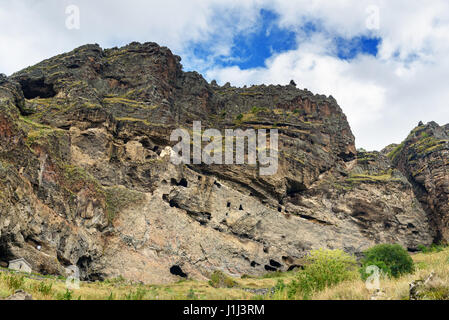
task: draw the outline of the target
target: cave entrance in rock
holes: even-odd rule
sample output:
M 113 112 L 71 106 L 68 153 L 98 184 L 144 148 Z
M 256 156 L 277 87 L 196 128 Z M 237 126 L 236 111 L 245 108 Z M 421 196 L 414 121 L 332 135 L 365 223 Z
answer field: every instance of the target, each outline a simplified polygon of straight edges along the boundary
M 185 273 L 184 273 L 180 266 L 176 265 L 175 265 L 170 268 L 170 273 L 176 276 L 183 277 L 181 278 L 186 278 L 189 276 Z
M 4 237 L 0 237 L 0 262 L 6 263 L 11 260 L 15 258 L 11 253 L 9 249 L 8 242 L 9 240 Z
M 49 84 L 44 81 L 44 79 L 23 79 L 19 81 L 25 98 L 27 99 L 44 98 L 50 98 L 55 97 L 57 93 L 54 89 L 53 84 Z
M 298 181 L 291 179 L 287 178 L 287 195 L 291 197 L 293 197 L 307 190 L 306 186 L 302 183 Z

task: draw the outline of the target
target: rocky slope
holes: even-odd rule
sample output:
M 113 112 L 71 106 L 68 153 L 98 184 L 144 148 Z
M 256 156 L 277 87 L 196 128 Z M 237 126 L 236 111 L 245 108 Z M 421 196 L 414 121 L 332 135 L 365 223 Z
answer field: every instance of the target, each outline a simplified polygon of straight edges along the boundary
M 436 241 L 449 242 L 449 125 L 441 126 L 434 122 L 431 122 L 426 125 L 421 123 L 418 127 L 414 129 L 403 143 L 390 151 L 389 155 L 393 162 L 408 178 L 414 186 L 415 193 L 431 220 L 432 229 L 436 230 Z
M 38 272 L 56 274 L 64 272 L 64 266 L 75 264 L 80 267 L 83 278 L 92 280 L 118 276 L 150 283 L 172 282 L 181 277 L 203 278 L 216 269 L 232 275 L 262 274 L 268 271 L 291 269 L 301 264 L 301 258 L 312 248 L 341 248 L 356 254 L 376 243 L 395 242 L 415 251 L 420 244 L 427 245 L 445 233 L 447 206 L 447 149 L 435 149 L 432 156 L 422 158 L 420 164 L 428 169 L 422 173 L 429 182 L 420 194 L 411 173 L 414 169 L 405 154 L 415 152 L 407 145 L 393 162 L 383 153 L 357 152 L 349 124 L 335 99 L 298 89 L 293 83 L 288 86 L 256 86 L 240 88 L 210 84 L 195 72 L 183 72 L 179 57 L 153 43 L 133 43 L 125 47 L 105 50 L 96 45 L 87 45 L 19 72 L 10 77 L 0 76 L 0 262 L 24 256 Z M 190 127 L 199 119 L 205 128 L 279 129 L 279 171 L 273 176 L 261 176 L 256 165 L 172 165 L 164 149 L 173 145 L 169 138 L 173 129 Z M 431 136 L 441 140 L 440 134 L 446 129 L 428 130 Z

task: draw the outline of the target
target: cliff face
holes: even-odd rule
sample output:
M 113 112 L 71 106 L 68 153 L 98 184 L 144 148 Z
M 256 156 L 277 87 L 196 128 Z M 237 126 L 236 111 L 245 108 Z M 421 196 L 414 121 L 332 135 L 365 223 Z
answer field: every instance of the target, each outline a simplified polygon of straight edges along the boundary
M 308 250 L 320 248 L 340 248 L 355 254 L 379 242 L 395 242 L 415 251 L 419 244 L 429 245 L 438 234 L 441 213 L 446 209 L 435 204 L 436 211 L 426 211 L 429 197 L 416 200 L 416 184 L 408 182 L 409 169 L 405 163 L 395 159 L 403 173 L 382 153 L 357 153 L 349 124 L 333 97 L 319 96 L 293 86 L 257 86 L 242 88 L 209 84 L 196 72 L 183 72 L 179 57 L 153 43 L 132 43 L 124 48 L 104 50 L 95 45 L 87 45 L 19 72 L 8 78 L 0 76 L 0 262 L 23 256 L 39 271 L 45 273 L 62 273 L 64 265 L 77 264 L 84 279 L 96 279 L 121 275 L 130 279 L 156 283 L 174 281 L 179 275 L 200 278 L 217 269 L 233 275 L 254 274 L 294 268 Z M 191 127 L 193 121 L 202 121 L 203 128 L 279 129 L 279 171 L 273 176 L 261 176 L 256 165 L 173 165 L 164 150 L 174 144 L 168 140 L 173 129 Z M 447 183 L 443 188 L 429 189 L 426 194 L 439 203 L 443 194 L 447 195 Z M 446 161 L 431 177 L 448 178 Z
M 419 200 L 431 219 L 432 228 L 436 230 L 437 234 L 437 241 L 449 242 L 449 125 L 440 126 L 434 122 L 431 122 L 426 125 L 422 124 L 413 130 L 404 142 L 391 151 L 389 155 L 392 160 L 399 169 L 406 175 L 413 185 L 415 190 L 416 195 Z

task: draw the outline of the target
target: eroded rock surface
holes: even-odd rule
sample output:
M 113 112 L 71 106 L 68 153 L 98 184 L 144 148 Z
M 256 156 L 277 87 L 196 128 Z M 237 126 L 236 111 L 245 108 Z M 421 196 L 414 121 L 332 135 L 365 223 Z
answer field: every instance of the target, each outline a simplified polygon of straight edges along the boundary
M 287 86 L 257 86 L 242 88 L 209 84 L 196 72 L 183 72 L 180 58 L 154 43 L 133 43 L 125 47 L 105 50 L 96 45 L 87 45 L 19 72 L 10 77 L 0 77 L 0 261 L 24 256 L 41 273 L 62 274 L 66 265 L 79 265 L 83 279 L 92 280 L 118 276 L 150 283 L 170 282 L 182 277 L 203 278 L 217 269 L 232 275 L 260 275 L 269 271 L 295 269 L 308 250 L 322 248 L 340 248 L 356 254 L 377 243 L 393 241 L 415 251 L 419 244 L 428 245 L 434 240 L 435 230 L 408 180 L 382 153 L 357 153 L 349 124 L 335 99 L 298 89 L 293 83 Z M 203 128 L 279 129 L 279 171 L 273 176 L 261 176 L 256 165 L 200 165 L 174 166 L 169 159 L 170 134 L 174 128 L 192 128 L 192 121 L 202 121 Z
M 431 122 L 426 125 L 421 125 L 414 129 L 403 143 L 390 151 L 389 156 L 395 164 L 409 179 L 414 186 L 417 197 L 427 212 L 431 219 L 432 227 L 437 231 L 437 241 L 449 242 L 449 125 L 441 126 L 434 122 Z

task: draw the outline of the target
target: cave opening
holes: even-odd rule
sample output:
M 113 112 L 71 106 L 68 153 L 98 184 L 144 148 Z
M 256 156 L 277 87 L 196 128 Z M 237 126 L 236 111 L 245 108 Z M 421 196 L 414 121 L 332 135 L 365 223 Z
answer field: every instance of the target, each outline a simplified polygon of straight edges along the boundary
M 303 192 L 307 190 L 306 186 L 300 182 L 292 179 L 287 178 L 287 195 L 291 197 L 292 197 Z
M 265 267 L 264 267 L 266 271 L 270 272 L 274 272 L 278 270 L 277 269 L 269 265 L 265 265 Z
M 170 207 L 180 209 L 180 208 L 176 201 L 172 199 L 172 200 L 169 201 L 169 203 Z
M 255 261 L 252 261 L 250 265 L 251 265 L 252 268 L 257 268 L 255 267 L 260 266 L 260 264 Z
M 15 258 L 13 254 L 10 252 L 8 243 L 8 239 L 7 239 L 4 237 L 0 237 L 0 262 L 7 263 Z
M 188 181 L 184 178 L 183 178 L 178 182 L 176 179 L 172 178 L 171 181 L 171 185 L 174 186 L 178 186 L 186 188 L 188 187 Z
M 289 271 L 287 272 L 293 271 L 297 269 L 300 270 L 304 270 L 304 266 L 298 265 L 292 265 L 290 266 L 289 267 L 287 271 Z
M 55 97 L 57 93 L 54 89 L 53 84 L 48 84 L 42 79 L 23 79 L 19 81 L 25 98 L 27 99 L 44 98 L 50 98 Z
M 276 268 L 281 268 L 282 266 L 282 264 L 281 264 L 275 260 L 271 259 L 270 261 L 270 265 Z
M 170 273 L 173 275 L 178 276 L 183 278 L 187 278 L 189 276 L 185 273 L 184 273 L 181 267 L 177 265 L 175 265 L 170 268 Z

